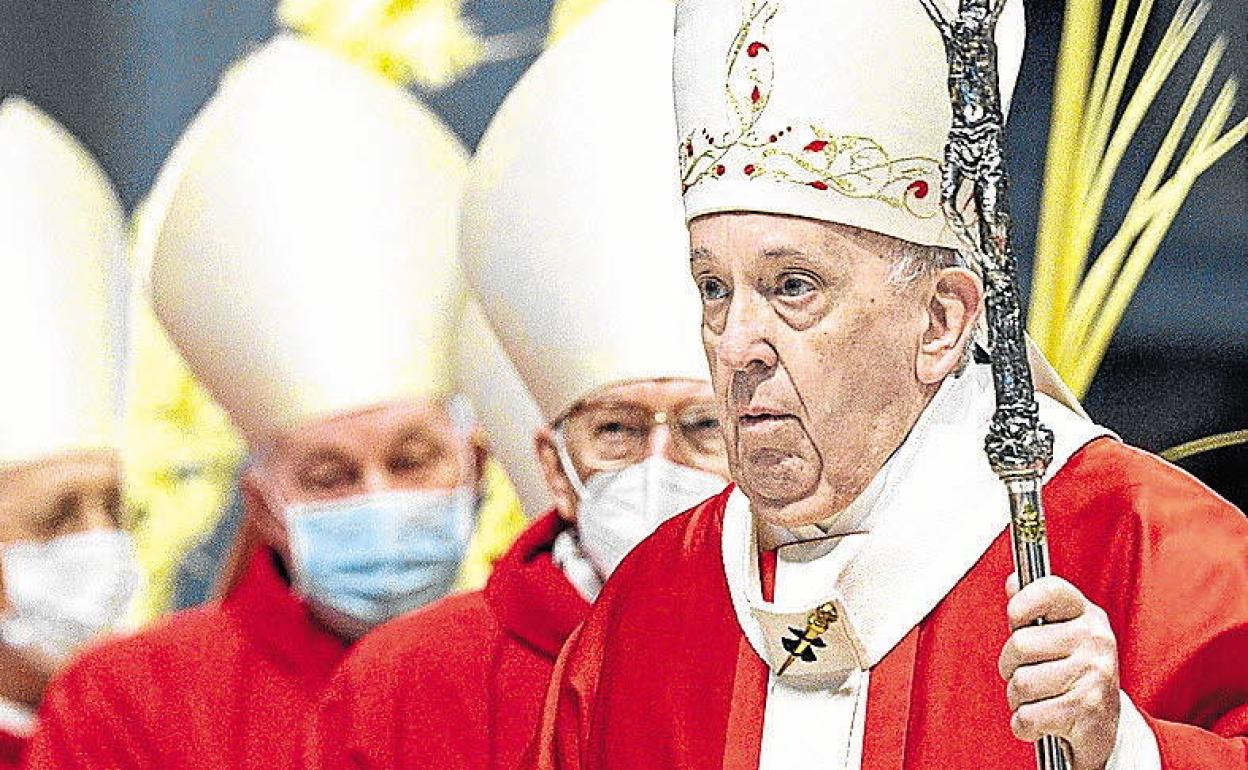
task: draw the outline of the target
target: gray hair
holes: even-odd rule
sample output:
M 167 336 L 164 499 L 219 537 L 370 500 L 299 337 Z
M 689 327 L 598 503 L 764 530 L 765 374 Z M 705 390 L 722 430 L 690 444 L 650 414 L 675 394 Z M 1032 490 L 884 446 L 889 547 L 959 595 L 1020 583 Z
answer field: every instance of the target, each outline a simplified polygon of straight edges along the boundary
M 911 285 L 922 278 L 933 275 L 942 269 L 952 267 L 963 267 L 974 270 L 973 263 L 969 256 L 958 250 L 943 247 L 923 245 L 899 240 L 893 254 L 893 264 L 890 271 L 889 282 L 899 288 Z M 961 375 L 972 361 L 974 348 L 977 343 L 974 334 L 963 349 L 961 361 L 953 373 L 955 377 Z
M 969 260 L 959 251 L 943 247 L 923 245 L 897 239 L 893 255 L 893 262 L 888 281 L 897 286 L 905 286 L 948 267 L 969 267 Z

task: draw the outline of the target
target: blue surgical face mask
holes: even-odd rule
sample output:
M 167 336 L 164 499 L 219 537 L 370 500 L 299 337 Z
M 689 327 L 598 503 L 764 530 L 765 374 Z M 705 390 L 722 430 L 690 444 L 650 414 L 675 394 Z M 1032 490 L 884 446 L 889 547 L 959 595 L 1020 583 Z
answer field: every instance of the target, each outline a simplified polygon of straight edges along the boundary
M 443 597 L 451 590 L 466 552 L 473 527 L 477 496 L 472 488 L 462 487 L 451 490 L 416 490 L 388 491 L 328 502 L 290 505 L 283 509 L 290 542 L 294 588 L 301 595 L 371 627 Z

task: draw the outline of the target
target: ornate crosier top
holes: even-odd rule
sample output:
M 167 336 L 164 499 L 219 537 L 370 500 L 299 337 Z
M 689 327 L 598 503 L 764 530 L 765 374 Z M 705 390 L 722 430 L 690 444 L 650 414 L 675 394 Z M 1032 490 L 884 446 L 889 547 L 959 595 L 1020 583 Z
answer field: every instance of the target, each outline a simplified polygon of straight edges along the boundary
M 932 193 L 940 178 L 939 162 L 926 156 L 894 157 L 882 143 L 868 136 L 842 135 L 822 126 L 768 125 L 764 119 L 774 87 L 774 58 L 767 27 L 779 11 L 779 0 L 744 0 L 742 23 L 728 50 L 725 101 L 733 126 L 716 137 L 702 127 L 683 138 L 679 152 L 683 190 L 731 176 L 804 185 L 830 194 L 878 201 L 922 219 L 937 217 L 941 211 Z
M 986 306 L 997 406 L 984 447 L 994 471 L 1002 477 L 1041 475 L 1052 457 L 1053 433 L 1040 423 L 1027 355 L 1022 313 L 1016 279 L 1016 264 L 1009 241 L 1008 179 L 1003 152 L 1004 117 L 1001 105 L 995 29 L 1006 0 L 960 0 L 956 17 L 948 20 L 933 0 L 919 0 L 942 34 L 949 68 L 948 84 L 953 114 L 942 177 L 941 200 L 949 224 L 981 266 L 987 287 Z M 960 209 L 964 187 L 968 187 L 978 215 L 977 223 L 966 220 Z

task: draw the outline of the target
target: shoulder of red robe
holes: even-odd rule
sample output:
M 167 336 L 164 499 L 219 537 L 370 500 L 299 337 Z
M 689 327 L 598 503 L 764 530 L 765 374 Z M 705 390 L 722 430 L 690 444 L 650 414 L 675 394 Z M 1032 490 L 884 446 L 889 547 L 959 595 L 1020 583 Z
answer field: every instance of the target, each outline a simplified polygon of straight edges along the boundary
M 1187 473 L 1146 452 L 1115 442 L 1094 442 L 1068 468 L 1068 481 L 1047 498 L 1058 517 L 1051 519 L 1050 536 L 1063 547 L 1054 550 L 1054 569 L 1058 574 L 1095 564 L 1090 581 L 1078 585 L 1092 601 L 1107 610 L 1118 641 L 1121 686 L 1143 713 L 1158 742 L 1163 767 L 1205 768 L 1248 767 L 1248 669 L 1242 662 L 1248 654 L 1248 521 L 1242 512 Z
M 348 653 L 324 690 L 305 736 L 305 751 L 309 767 L 332 769 L 349 766 L 415 767 L 437 758 L 455 765 L 453 758 L 485 750 L 472 725 L 486 726 L 485 708 L 498 661 L 497 651 L 504 632 L 480 591 L 451 596 L 387 623 L 368 634 Z
M 1242 512 L 1192 475 L 1151 453 L 1112 439 L 1101 439 L 1090 443 L 1073 456 L 1061 473 L 1064 482 L 1053 490 L 1061 494 L 1052 507 L 1061 524 L 1074 527 L 1131 526 L 1147 533 L 1150 538 L 1193 539 L 1193 546 L 1211 539 L 1248 549 L 1248 520 Z M 1099 520 L 1093 513 L 1114 510 L 1118 517 L 1113 521 Z
M 173 661 L 187 661 L 179 667 L 193 669 L 210 656 L 203 639 L 212 638 L 219 657 L 220 644 L 229 643 L 223 629 L 229 622 L 218 604 L 213 603 L 170 615 L 139 631 L 126 635 L 104 638 L 89 647 L 71 662 L 57 678 L 90 678 L 122 684 L 132 679 L 135 672 L 145 670 L 168 670 Z
M 134 729 L 142 730 L 164 713 L 163 703 L 180 696 L 161 683 L 188 682 L 212 669 L 210 658 L 218 657 L 223 646 L 235 644 L 233 636 L 222 632 L 228 621 L 218 605 L 212 604 L 172 615 L 135 634 L 99 640 L 79 655 L 53 678 L 44 693 L 27 759 L 31 767 L 45 768 L 49 757 L 66 750 L 63 744 L 76 742 L 121 717 Z
M 436 681 L 443 678 L 462 679 L 467 665 L 479 660 L 497 643 L 501 628 L 480 591 L 451 596 L 380 626 L 357 643 L 340 665 L 334 677 L 337 682 L 350 681 L 371 692 L 368 699 L 390 699 L 405 691 L 404 699 L 418 693 L 410 688 L 414 676 L 422 681 L 421 691 L 436 686 Z
M 737 487 L 730 483 L 718 494 L 666 522 L 627 555 L 607 581 L 585 620 L 565 645 L 560 661 L 561 669 L 565 658 L 578 658 L 578 648 L 594 650 L 605 642 L 603 630 L 609 618 L 629 613 L 634 604 L 645 605 L 657 599 L 652 592 L 656 587 L 681 594 L 688 586 L 672 585 L 672 578 L 694 569 L 700 576 L 723 582 L 722 563 L 719 556 L 724 512 L 730 495 Z M 568 668 L 568 674 L 578 677 L 580 662 Z M 727 606 L 727 588 L 725 582 L 722 600 Z M 701 574 L 720 566 L 718 574 Z M 596 670 L 597 660 L 590 667 Z

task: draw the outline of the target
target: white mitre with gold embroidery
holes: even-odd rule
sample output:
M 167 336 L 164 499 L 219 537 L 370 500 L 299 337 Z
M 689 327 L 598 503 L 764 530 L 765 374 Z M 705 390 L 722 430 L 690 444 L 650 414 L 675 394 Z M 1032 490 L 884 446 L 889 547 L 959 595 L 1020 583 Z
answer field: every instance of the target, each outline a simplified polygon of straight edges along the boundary
M 379 77 L 293 36 L 279 36 L 235 66 L 175 149 L 161 181 L 152 231 L 145 236 L 152 306 L 189 365 L 253 445 L 281 429 L 312 418 L 410 397 L 446 395 L 455 389 L 454 346 L 463 302 L 463 285 L 456 261 L 457 205 L 466 163 L 464 150 L 441 121 L 415 99 Z
M 0 105 L 0 327 L 3 331 L 4 374 L 0 378 L 0 464 L 23 462 L 66 451 L 119 447 L 123 374 L 121 343 L 124 312 L 117 278 L 124 274 L 123 250 L 125 230 L 124 212 L 104 172 L 81 144 L 46 114 L 21 99 L 11 98 Z
M 535 63 L 502 106 L 476 153 L 465 198 L 462 253 L 467 273 L 494 328 L 548 421 L 557 418 L 589 392 L 620 381 L 661 378 L 709 378 L 699 336 L 700 304 L 687 270 L 688 244 L 671 150 L 676 138 L 671 102 L 672 3 L 668 0 L 611 0 Z
M 880 0 L 867 3 L 850 0 L 680 0 L 677 4 L 675 71 L 676 114 L 681 138 L 678 147 L 687 220 L 715 212 L 748 211 L 799 216 L 858 227 L 914 243 L 957 249 L 960 244 L 944 217 L 940 199 L 941 170 L 952 114 L 947 87 L 948 66 L 940 33 L 918 0 Z M 1008 0 L 996 29 L 1001 95 L 1006 115 L 1021 67 L 1026 34 L 1022 0 Z M 1081 415 L 1083 408 L 1036 346 L 1027 340 L 1036 387 Z M 956 0 L 935 0 L 951 16 L 956 10 Z
M 944 219 L 940 202 L 940 170 L 952 115 L 946 83 L 948 69 L 940 34 L 918 0 L 681 0 L 677 4 L 675 71 L 680 164 L 688 219 L 720 211 L 750 211 L 794 215 L 855 226 L 919 244 L 958 248 L 958 241 Z M 1009 0 L 997 28 L 1001 90 L 1007 107 L 1021 64 L 1025 34 L 1022 0 Z M 957 0 L 936 0 L 953 10 Z
M 467 305 L 457 347 L 459 391 L 472 401 L 477 419 L 487 431 L 491 453 L 504 467 L 517 492 L 524 512 L 531 517 L 539 515 L 549 508 L 549 492 L 534 456 L 534 441 L 536 433 L 543 423 L 541 412 L 495 335 L 477 301 L 471 298 Z

